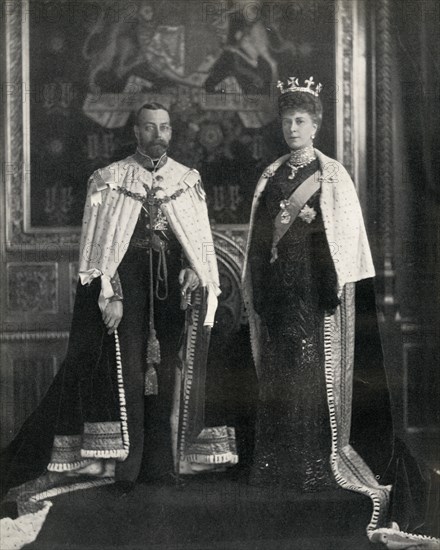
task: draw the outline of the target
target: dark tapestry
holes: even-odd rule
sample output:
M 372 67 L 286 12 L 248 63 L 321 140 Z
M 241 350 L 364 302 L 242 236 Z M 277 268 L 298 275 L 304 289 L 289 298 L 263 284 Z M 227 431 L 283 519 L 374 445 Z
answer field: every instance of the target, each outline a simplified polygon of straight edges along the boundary
M 134 113 L 144 102 L 159 101 L 170 109 L 173 127 L 170 153 L 173 158 L 201 172 L 208 198 L 210 217 L 214 223 L 247 223 L 253 190 L 261 171 L 285 148 L 276 118 L 277 81 L 294 75 L 302 79 L 312 76 L 325 85 L 322 95 L 325 112 L 325 123 L 317 145 L 330 155 L 334 154 L 334 115 L 337 90 L 335 85 L 334 38 L 335 16 L 333 2 L 318 0 L 306 2 L 225 2 L 133 0 L 129 2 L 88 0 L 70 1 L 31 0 L 28 7 L 30 56 L 30 82 L 27 96 L 30 104 L 31 226 L 47 228 L 80 226 L 88 178 L 94 170 L 132 153 L 135 147 L 133 131 Z

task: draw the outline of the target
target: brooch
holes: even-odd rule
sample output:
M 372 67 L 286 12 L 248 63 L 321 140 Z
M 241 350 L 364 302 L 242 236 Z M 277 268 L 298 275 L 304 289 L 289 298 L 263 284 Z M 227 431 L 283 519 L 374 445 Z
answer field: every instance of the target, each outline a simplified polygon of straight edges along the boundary
M 298 215 L 303 221 L 310 224 L 315 218 L 317 214 L 317 213 L 314 208 L 307 205 L 305 205 Z
M 263 173 L 263 177 L 268 178 L 270 178 L 274 176 L 275 172 L 273 167 L 272 165 L 268 167 L 267 167 Z
M 290 202 L 287 200 L 282 200 L 280 203 L 280 207 L 282 211 L 281 214 L 281 222 L 282 224 L 286 224 L 290 223 L 291 219 L 291 215 L 287 209 L 289 205 L 290 207 Z

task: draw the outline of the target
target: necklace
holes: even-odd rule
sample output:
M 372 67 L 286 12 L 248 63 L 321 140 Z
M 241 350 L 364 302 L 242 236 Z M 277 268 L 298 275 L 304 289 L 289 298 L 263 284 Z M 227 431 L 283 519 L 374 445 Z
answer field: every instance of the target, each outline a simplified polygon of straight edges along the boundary
M 143 194 L 133 192 L 129 190 L 124 187 L 119 186 L 116 188 L 119 193 L 132 198 L 144 204 L 151 206 L 159 206 L 170 201 L 175 199 L 185 192 L 185 189 L 181 188 L 169 196 L 166 195 L 161 198 L 156 198 L 154 194 L 158 191 L 163 191 L 163 188 L 159 187 L 156 187 L 150 190 L 148 187 L 145 187 L 146 191 L 146 195 L 141 195 Z
M 304 167 L 311 163 L 316 157 L 315 152 L 313 146 L 308 146 L 291 152 L 290 158 L 287 163 L 291 169 L 291 173 L 288 177 L 288 179 L 294 179 L 299 169 Z

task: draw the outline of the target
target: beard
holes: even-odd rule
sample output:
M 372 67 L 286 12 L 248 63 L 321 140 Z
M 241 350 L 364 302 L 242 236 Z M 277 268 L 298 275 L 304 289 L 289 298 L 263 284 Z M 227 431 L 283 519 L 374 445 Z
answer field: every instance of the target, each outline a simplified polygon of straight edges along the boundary
M 155 159 L 159 158 L 167 151 L 168 147 L 168 143 L 163 140 L 155 140 L 154 142 L 147 144 L 142 144 L 143 146 L 141 147 L 144 153 L 148 155 L 150 158 Z

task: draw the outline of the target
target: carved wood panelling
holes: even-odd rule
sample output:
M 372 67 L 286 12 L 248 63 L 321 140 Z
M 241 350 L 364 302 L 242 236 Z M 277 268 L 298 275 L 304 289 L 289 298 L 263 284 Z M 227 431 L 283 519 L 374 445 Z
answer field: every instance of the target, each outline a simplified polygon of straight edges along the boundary
M 1 348 L 2 382 L 0 387 L 1 409 L 1 445 L 4 446 L 11 441 L 27 417 L 31 414 L 43 397 L 54 377 L 66 353 L 67 338 L 54 340 L 42 340 L 10 341 L 2 342 Z
M 9 262 L 7 266 L 7 304 L 9 312 L 28 312 L 51 313 L 57 313 L 58 309 L 58 265 L 55 263 L 42 263 L 24 264 L 17 262 Z
M 47 356 L 32 358 L 15 358 L 12 365 L 13 373 L 14 430 L 16 431 L 33 411 L 41 401 L 54 378 L 57 370 L 57 358 L 49 353 Z
M 247 232 L 247 226 L 236 226 L 221 233 L 216 230 L 214 234 L 215 249 L 218 260 L 220 283 L 222 291 L 219 297 L 219 303 L 216 315 L 215 329 L 225 334 L 239 330 L 244 318 L 244 310 L 242 302 L 240 278 L 243 265 L 245 240 Z
M 76 291 L 78 280 L 78 262 L 69 262 L 69 298 L 70 312 L 73 313 Z

